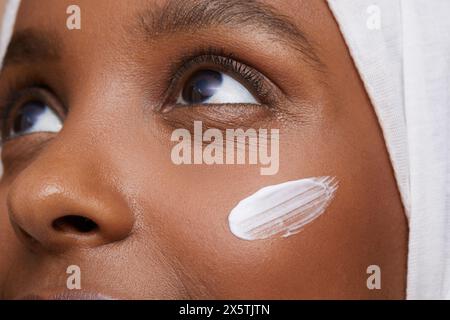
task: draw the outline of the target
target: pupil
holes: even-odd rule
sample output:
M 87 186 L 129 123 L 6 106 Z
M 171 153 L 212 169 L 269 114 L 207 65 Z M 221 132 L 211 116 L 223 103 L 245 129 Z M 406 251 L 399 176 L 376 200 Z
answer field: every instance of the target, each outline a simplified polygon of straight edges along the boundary
M 215 71 L 209 70 L 202 70 L 197 72 L 191 77 L 182 93 L 183 99 L 187 102 L 195 104 L 204 102 L 210 98 L 215 95 L 216 92 L 222 83 L 223 79 L 221 73 Z
M 44 113 L 47 106 L 41 102 L 37 101 L 32 101 L 34 102 L 29 102 L 25 104 L 17 115 L 14 121 L 13 129 L 15 133 L 22 133 L 32 128 L 35 123 L 38 119 L 40 115 Z

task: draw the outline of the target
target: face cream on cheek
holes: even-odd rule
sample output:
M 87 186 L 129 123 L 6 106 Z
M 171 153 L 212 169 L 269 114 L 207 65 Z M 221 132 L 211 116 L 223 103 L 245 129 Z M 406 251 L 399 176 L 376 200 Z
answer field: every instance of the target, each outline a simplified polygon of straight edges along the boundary
M 317 218 L 324 212 L 332 200 L 338 187 L 337 180 L 333 177 L 314 177 L 266 187 L 240 202 L 231 212 L 228 219 L 231 232 L 237 237 L 246 240 L 258 240 L 265 239 L 276 236 L 287 237 L 301 231 L 303 227 Z

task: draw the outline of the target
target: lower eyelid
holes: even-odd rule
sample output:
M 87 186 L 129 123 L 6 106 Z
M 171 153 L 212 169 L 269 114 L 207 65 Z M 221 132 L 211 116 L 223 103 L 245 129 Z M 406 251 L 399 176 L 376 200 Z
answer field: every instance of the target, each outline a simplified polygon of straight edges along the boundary
M 275 115 L 270 108 L 264 105 L 233 104 L 229 105 L 224 104 L 220 105 L 195 105 L 188 107 L 183 107 L 175 108 L 170 112 L 161 114 L 164 123 L 173 129 L 184 128 L 188 129 L 193 127 L 194 121 L 201 121 L 205 128 L 216 128 L 222 130 L 237 128 L 250 128 L 254 126 L 259 126 L 271 122 Z
M 38 155 L 43 148 L 55 137 L 56 133 L 35 133 L 27 135 L 20 136 L 2 143 L 2 148 L 1 152 L 2 160 L 5 166 L 4 172 L 6 173 L 11 171 L 9 167 L 14 167 L 24 164 L 28 163 Z

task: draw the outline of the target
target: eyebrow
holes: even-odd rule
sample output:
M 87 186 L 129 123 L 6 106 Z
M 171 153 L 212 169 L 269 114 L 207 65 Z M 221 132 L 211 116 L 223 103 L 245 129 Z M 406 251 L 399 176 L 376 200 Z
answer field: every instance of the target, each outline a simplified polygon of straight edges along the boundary
M 153 6 L 138 14 L 138 28 L 147 37 L 155 39 L 161 36 L 184 32 L 190 32 L 210 27 L 223 26 L 259 28 L 273 36 L 275 41 L 287 45 L 300 52 L 302 59 L 316 69 L 323 70 L 325 66 L 319 57 L 316 48 L 303 30 L 298 27 L 286 16 L 276 12 L 274 8 L 257 0 L 249 0 L 245 1 L 237 0 L 197 0 L 193 1 L 177 0 L 169 0 L 162 6 Z M 25 29 L 14 33 L 7 50 L 3 63 L 3 67 L 19 64 L 28 64 L 45 61 L 60 60 L 63 40 L 55 34 L 44 30 Z
M 59 60 L 61 55 L 62 43 L 59 38 L 53 33 L 41 30 L 26 29 L 14 33 L 4 58 L 3 67 L 19 64 L 30 64 L 44 61 Z
M 149 39 L 155 39 L 161 36 L 185 32 L 194 32 L 200 29 L 221 26 L 230 26 L 237 29 L 242 27 L 257 28 L 274 37 L 275 41 L 288 46 L 300 52 L 302 58 L 314 67 L 322 70 L 325 66 L 319 57 L 316 47 L 303 30 L 295 25 L 287 16 L 277 12 L 274 8 L 257 0 L 230 0 L 226 1 L 220 0 L 197 0 L 193 1 L 177 0 L 169 0 L 162 6 L 153 6 L 138 14 L 138 30 Z

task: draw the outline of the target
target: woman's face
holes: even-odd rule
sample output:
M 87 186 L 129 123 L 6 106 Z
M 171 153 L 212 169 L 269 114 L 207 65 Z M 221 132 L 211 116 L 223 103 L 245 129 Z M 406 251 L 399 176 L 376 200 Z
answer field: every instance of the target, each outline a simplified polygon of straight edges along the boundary
M 66 290 L 67 266 L 80 266 L 82 294 L 96 293 L 117 298 L 289 299 L 294 298 L 403 298 L 405 293 L 407 229 L 401 202 L 376 116 L 341 35 L 325 1 L 213 1 L 138 0 L 132 1 L 80 0 L 81 30 L 67 28 L 69 0 L 23 0 L 0 82 L 4 173 L 0 186 L 0 298 L 19 298 L 33 294 L 48 298 Z M 232 235 L 228 225 L 228 215 L 238 202 L 263 187 L 297 179 L 334 175 L 339 181 L 339 190 L 326 212 L 296 235 L 248 242 Z M 204 129 L 279 129 L 279 170 L 273 175 L 261 175 L 260 166 L 250 164 L 176 165 L 170 156 L 176 143 L 170 139 L 175 129 L 194 131 L 194 121 L 202 121 Z M 367 267 L 375 264 L 381 268 L 381 290 L 367 289 Z M 214 85 L 214 81 L 228 76 L 228 85 Z M 197 87 L 206 84 L 209 91 L 200 95 Z

